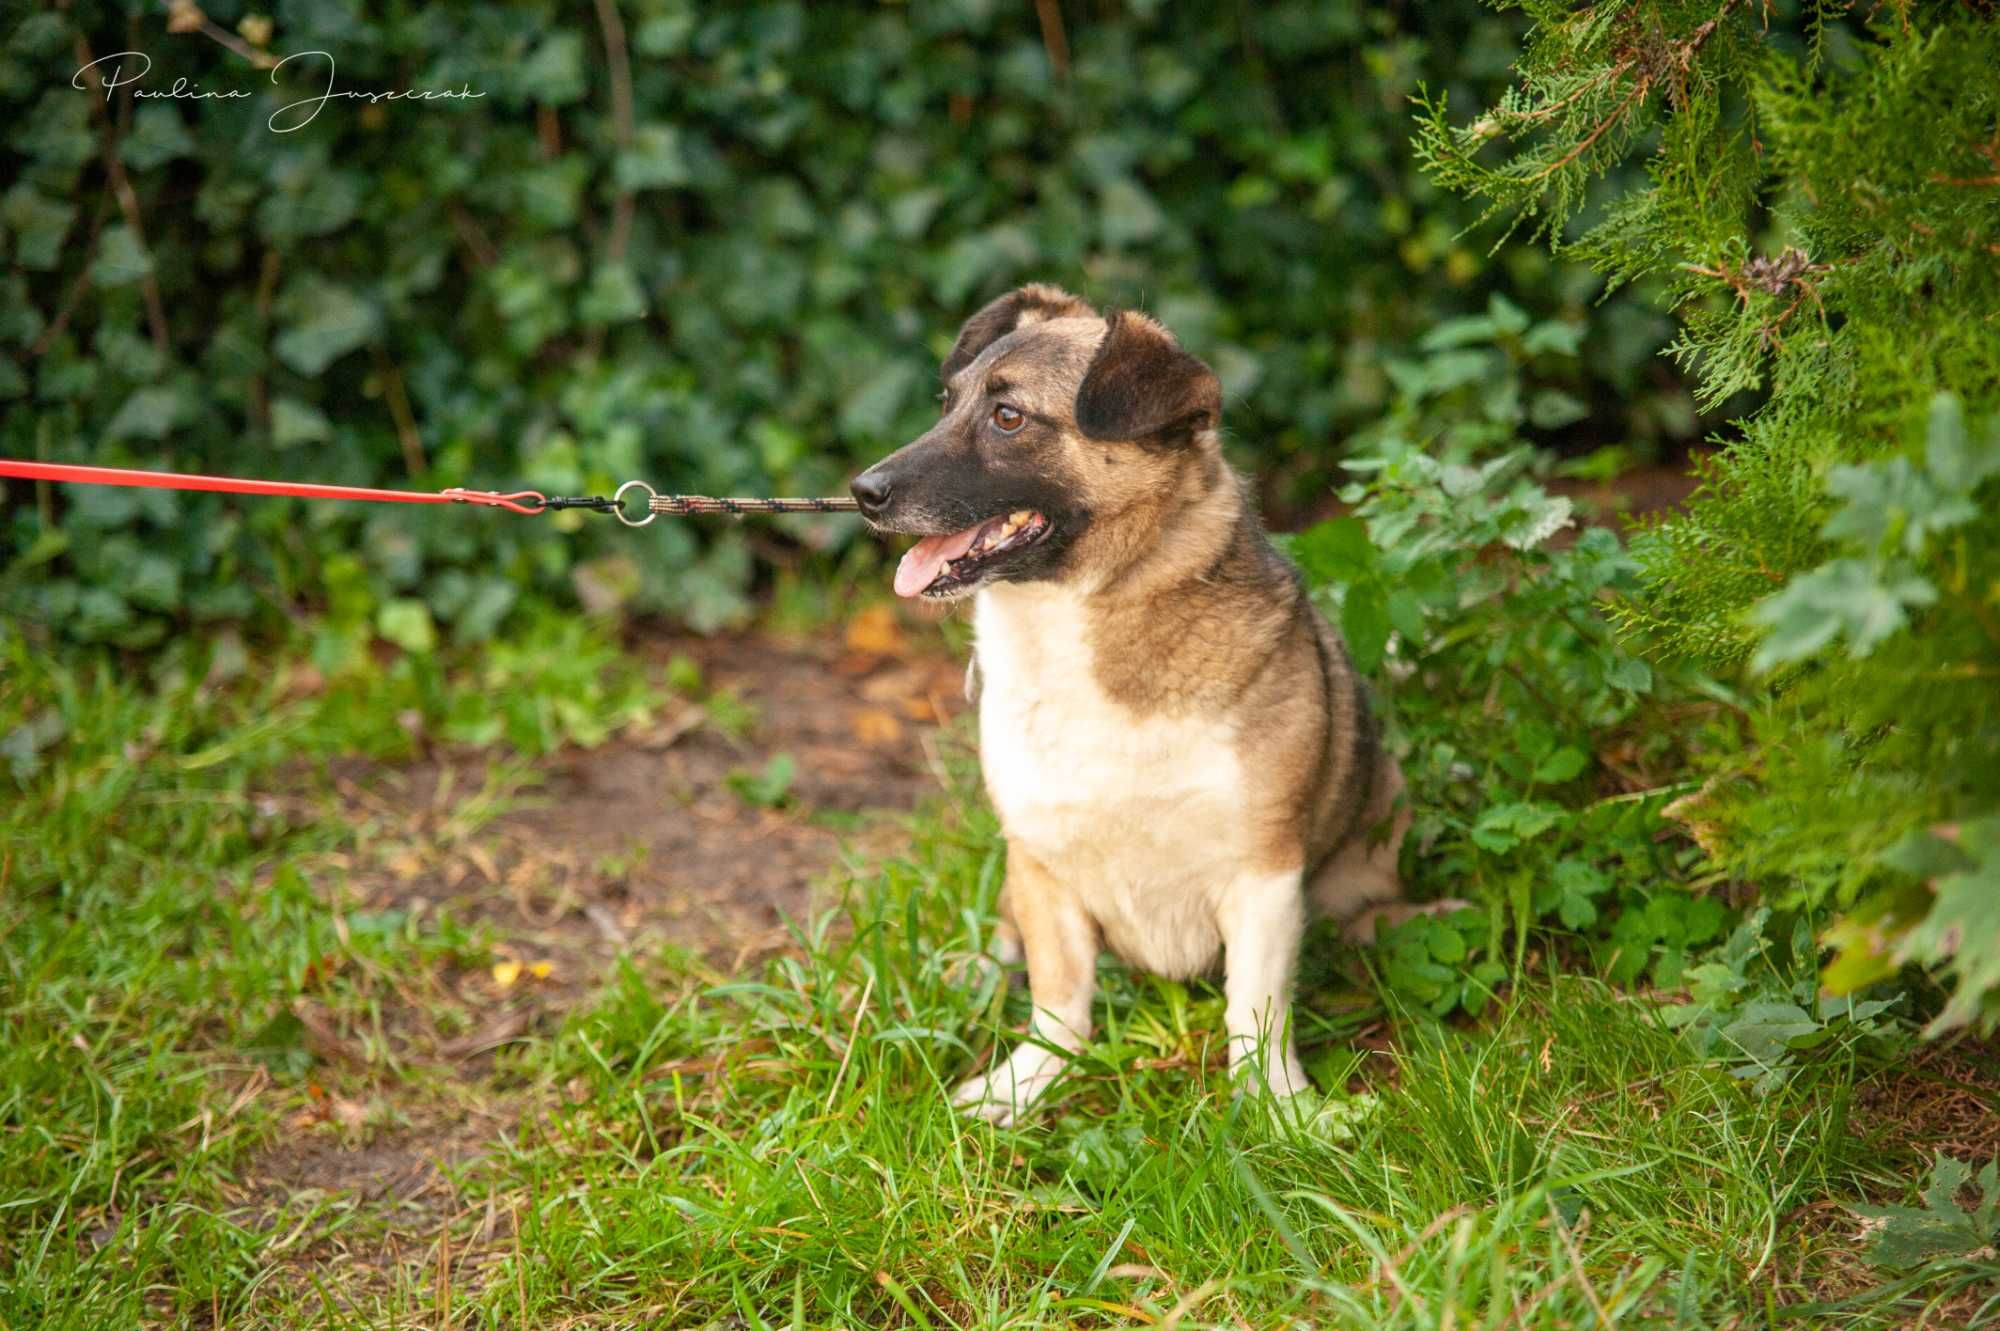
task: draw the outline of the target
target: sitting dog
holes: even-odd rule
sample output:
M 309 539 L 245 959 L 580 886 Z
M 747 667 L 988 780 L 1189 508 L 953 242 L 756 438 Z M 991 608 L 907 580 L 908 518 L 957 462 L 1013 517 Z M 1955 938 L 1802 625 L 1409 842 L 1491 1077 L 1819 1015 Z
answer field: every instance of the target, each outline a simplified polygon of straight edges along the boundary
M 957 1092 L 958 1103 L 998 1123 L 1014 1122 L 1089 1037 L 1096 957 L 1105 946 L 1134 966 L 1180 980 L 1223 968 L 1230 1063 L 1281 1096 L 1306 1087 L 1289 1024 L 1293 970 L 1309 913 L 1348 919 L 1397 896 L 1403 786 L 1342 643 L 1263 532 L 1244 481 L 1223 460 L 1218 433 L 1222 393 L 1217 375 L 1148 316 L 1121 310 L 1102 315 L 1062 289 L 1030 284 L 992 303 L 967 321 L 942 367 L 942 415 L 936 427 L 857 477 L 851 490 L 876 530 L 920 536 L 893 576 L 898 595 L 940 601 L 972 597 L 982 770 L 1008 844 L 997 937 L 1002 953 L 1026 953 L 1034 1036 Z

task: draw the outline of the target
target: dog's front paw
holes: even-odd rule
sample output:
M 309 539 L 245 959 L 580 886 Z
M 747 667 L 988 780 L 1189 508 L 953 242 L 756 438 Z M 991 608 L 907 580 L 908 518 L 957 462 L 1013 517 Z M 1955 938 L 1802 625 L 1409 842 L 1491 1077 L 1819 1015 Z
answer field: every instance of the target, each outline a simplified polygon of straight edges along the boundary
M 1008 1059 L 988 1072 L 965 1080 L 953 1093 L 953 1103 L 963 1112 L 1002 1127 L 1014 1126 L 1024 1118 L 1032 1105 L 1060 1073 L 1063 1061 L 1059 1056 L 1036 1045 L 1025 1044 L 1015 1049 Z

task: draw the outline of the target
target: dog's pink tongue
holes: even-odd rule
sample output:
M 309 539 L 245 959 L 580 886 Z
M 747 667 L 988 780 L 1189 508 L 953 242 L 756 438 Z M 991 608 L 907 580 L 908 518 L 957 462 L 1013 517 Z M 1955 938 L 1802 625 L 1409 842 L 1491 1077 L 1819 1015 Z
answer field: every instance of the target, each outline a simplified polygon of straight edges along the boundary
M 972 544 L 981 528 L 975 526 L 956 533 L 924 537 L 903 556 L 896 571 L 893 584 L 896 594 L 905 598 L 917 596 L 937 578 L 947 563 L 963 554 Z

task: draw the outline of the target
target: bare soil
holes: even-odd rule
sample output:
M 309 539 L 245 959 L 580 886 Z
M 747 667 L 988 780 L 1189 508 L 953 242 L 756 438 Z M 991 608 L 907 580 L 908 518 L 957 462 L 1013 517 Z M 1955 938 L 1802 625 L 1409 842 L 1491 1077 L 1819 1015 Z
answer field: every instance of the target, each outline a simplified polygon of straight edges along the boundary
M 497 1052 L 533 1033 L 548 1033 L 606 982 L 617 957 L 681 949 L 719 974 L 738 971 L 788 942 L 787 927 L 831 903 L 815 895 L 847 841 L 865 854 L 893 853 L 899 831 L 893 817 L 939 791 L 938 728 L 962 708 L 962 667 L 932 635 L 915 647 L 885 612 L 821 637 L 654 635 L 633 648 L 662 678 L 677 655 L 700 666 L 705 702 L 672 697 L 651 726 L 591 749 L 570 749 L 523 766 L 492 750 L 438 751 L 407 767 L 337 762 L 331 773 L 343 816 L 358 829 L 346 874 L 321 874 L 342 919 L 449 917 L 492 934 L 492 956 L 439 967 L 433 976 L 378 986 L 376 1019 L 365 1029 L 309 996 L 294 1005 L 315 1070 L 281 1140 L 248 1161 L 235 1188 L 241 1222 L 272 1229 L 322 1208 L 288 1256 L 289 1278 L 341 1266 L 344 1297 L 379 1293 L 451 1244 L 447 1233 L 468 1224 L 450 1176 L 534 1112 L 524 1094 L 494 1072 Z M 782 754 L 793 766 L 781 793 L 756 782 Z

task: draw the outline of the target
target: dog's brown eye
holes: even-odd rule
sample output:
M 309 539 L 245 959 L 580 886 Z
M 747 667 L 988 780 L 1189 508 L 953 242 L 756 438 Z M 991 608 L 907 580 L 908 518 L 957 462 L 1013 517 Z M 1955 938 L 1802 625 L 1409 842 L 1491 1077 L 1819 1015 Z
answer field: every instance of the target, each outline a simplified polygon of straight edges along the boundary
M 1006 433 L 1017 432 L 1025 422 L 1025 414 L 1010 406 L 1002 404 L 996 406 L 992 414 L 992 420 L 996 427 Z

